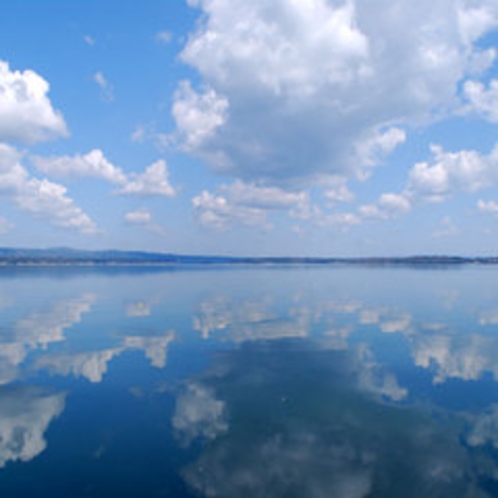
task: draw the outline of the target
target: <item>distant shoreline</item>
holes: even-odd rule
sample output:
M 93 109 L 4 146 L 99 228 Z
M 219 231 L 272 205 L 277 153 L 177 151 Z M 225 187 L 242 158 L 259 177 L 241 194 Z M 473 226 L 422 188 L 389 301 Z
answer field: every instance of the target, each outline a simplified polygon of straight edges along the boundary
M 392 257 L 242 257 L 198 255 L 184 255 L 135 251 L 106 250 L 102 251 L 89 251 L 65 248 L 43 249 L 30 249 L 0 248 L 0 267 L 25 266 L 113 266 L 159 266 L 163 267 L 203 265 L 210 266 L 217 265 L 230 266 L 234 265 L 275 266 L 354 266 L 437 266 L 474 265 L 498 265 L 498 257 L 474 257 L 443 255 L 423 255 Z

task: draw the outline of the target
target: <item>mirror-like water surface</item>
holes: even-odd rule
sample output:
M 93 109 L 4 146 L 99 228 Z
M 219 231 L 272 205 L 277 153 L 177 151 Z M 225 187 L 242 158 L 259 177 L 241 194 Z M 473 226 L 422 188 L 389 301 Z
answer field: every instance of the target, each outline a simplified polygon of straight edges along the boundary
M 471 267 L 447 269 L 344 268 L 260 268 L 167 270 L 119 269 L 3 269 L 0 277 L 0 495 L 7 497 L 95 497 L 122 496 L 159 497 L 487 497 L 498 496 L 498 267 Z

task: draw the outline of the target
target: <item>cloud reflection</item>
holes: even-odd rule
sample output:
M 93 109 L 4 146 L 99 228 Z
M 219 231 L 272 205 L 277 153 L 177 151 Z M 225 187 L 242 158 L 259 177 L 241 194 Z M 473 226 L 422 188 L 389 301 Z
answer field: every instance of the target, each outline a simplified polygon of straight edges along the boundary
M 190 417 L 179 418 L 177 410 L 173 424 L 188 431 L 194 436 L 205 435 L 206 441 L 200 456 L 183 470 L 183 475 L 189 486 L 202 496 L 230 497 L 237 496 L 308 497 L 317 498 L 336 496 L 348 498 L 398 496 L 450 496 L 454 497 L 485 496 L 479 489 L 465 450 L 458 444 L 458 433 L 451 424 L 443 425 L 422 410 L 399 408 L 383 403 L 361 388 L 363 371 L 358 371 L 355 356 L 343 351 L 313 349 L 282 343 L 254 344 L 221 355 L 209 371 L 196 382 L 194 390 L 180 396 L 176 405 L 186 404 L 185 413 L 191 409 L 190 424 L 181 425 Z M 221 425 L 222 431 L 210 430 L 222 412 L 230 412 L 230 424 Z
M 52 420 L 58 416 L 64 410 L 65 398 L 64 394 L 45 394 L 33 388 L 22 387 L 4 390 L 0 392 L 0 468 L 4 467 L 8 462 L 20 461 L 27 462 L 43 452 L 46 447 L 44 435 Z
M 189 445 L 195 438 L 202 437 L 208 439 L 213 439 L 228 430 L 228 425 L 225 419 L 225 403 L 215 398 L 213 392 L 206 387 L 195 383 L 188 383 L 183 393 L 178 396 L 172 423 L 173 428 L 177 436 L 184 445 Z

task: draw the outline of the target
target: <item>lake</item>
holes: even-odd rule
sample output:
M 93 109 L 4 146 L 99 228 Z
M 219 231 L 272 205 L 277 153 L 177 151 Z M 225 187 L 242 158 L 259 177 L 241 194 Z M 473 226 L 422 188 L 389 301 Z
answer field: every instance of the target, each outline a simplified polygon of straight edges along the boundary
M 311 497 L 498 497 L 498 266 L 463 266 L 431 268 L 326 266 L 322 267 L 60 268 L 1 268 L 0 279 L 0 497 L 31 497 Z

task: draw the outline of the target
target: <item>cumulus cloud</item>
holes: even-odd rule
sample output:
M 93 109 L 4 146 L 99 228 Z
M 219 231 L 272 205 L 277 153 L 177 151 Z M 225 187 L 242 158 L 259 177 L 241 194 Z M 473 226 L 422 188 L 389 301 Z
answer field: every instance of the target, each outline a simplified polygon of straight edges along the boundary
M 389 219 L 406 213 L 412 208 L 409 200 L 401 194 L 386 193 L 381 195 L 377 203 L 375 204 L 360 206 L 359 213 L 363 218 L 372 219 Z
M 33 143 L 68 135 L 67 128 L 61 113 L 53 108 L 52 104 L 48 97 L 49 83 L 34 71 L 30 70 L 21 71 L 11 70 L 8 63 L 0 60 L 0 141 L 19 141 L 27 143 Z
M 53 419 L 60 415 L 64 408 L 66 397 L 62 394 L 44 394 L 32 388 L 20 388 L 3 391 L 0 397 L 0 468 L 4 467 L 7 463 L 17 461 L 28 462 L 44 451 L 47 444 L 44 438 L 44 434 Z
M 173 197 L 176 193 L 175 189 L 169 182 L 169 173 L 165 160 L 158 160 L 146 168 L 143 173 L 132 173 L 126 183 L 115 193 L 122 195 L 153 196 L 158 196 Z
M 307 209 L 309 204 L 309 195 L 302 191 L 296 192 L 290 192 L 277 187 L 273 187 L 243 182 L 238 180 L 230 184 L 221 185 L 219 194 L 214 194 L 206 190 L 192 200 L 198 220 L 201 225 L 219 230 L 223 230 L 236 225 L 255 226 L 269 228 L 271 224 L 268 218 L 269 212 L 284 211 L 291 215 L 297 215 Z
M 409 172 L 405 187 L 399 194 L 391 193 L 382 194 L 376 204 L 360 206 L 358 214 L 364 218 L 386 219 L 409 212 L 412 205 L 418 202 L 442 202 L 458 193 L 472 193 L 498 185 L 498 143 L 487 155 L 475 150 L 445 151 L 440 145 L 431 145 L 432 156 L 429 160 L 416 163 Z M 478 203 L 478 209 L 485 212 L 494 212 L 494 201 L 480 201 Z
M 121 169 L 115 166 L 106 159 L 103 153 L 100 149 L 95 149 L 83 155 L 68 156 L 48 157 L 32 157 L 31 160 L 40 172 L 49 175 L 59 177 L 90 177 L 102 179 L 114 184 L 121 184 L 126 182 L 126 177 Z
M 321 0 L 306 2 L 278 0 L 270 6 L 263 0 L 254 0 L 241 6 L 218 0 L 198 0 L 190 4 L 202 11 L 202 17 L 181 54 L 181 59 L 199 72 L 204 86 L 197 89 L 188 80 L 181 83 L 175 97 L 172 112 L 183 147 L 206 160 L 213 168 L 249 181 L 262 180 L 277 183 L 293 181 L 322 182 L 329 174 L 363 178 L 370 169 L 406 139 L 404 128 L 408 125 L 437 119 L 460 108 L 460 85 L 471 77 L 475 79 L 494 62 L 495 51 L 478 48 L 478 40 L 497 25 L 498 9 L 492 1 L 454 3 L 449 0 L 393 3 L 385 0 L 373 4 L 367 0 L 340 2 Z
M 13 147 L 0 143 L 0 196 L 6 197 L 22 210 L 49 221 L 53 225 L 61 227 L 74 229 L 84 233 L 94 233 L 96 229 L 95 223 L 81 208 L 75 205 L 73 200 L 66 195 L 67 190 L 64 186 L 51 182 L 46 179 L 40 179 L 31 176 L 21 162 L 21 154 Z
M 469 102 L 469 110 L 482 115 L 489 120 L 493 122 L 498 122 L 498 80 L 494 79 L 489 84 L 488 89 L 482 82 L 470 80 L 466 82 L 464 86 L 464 93 Z

